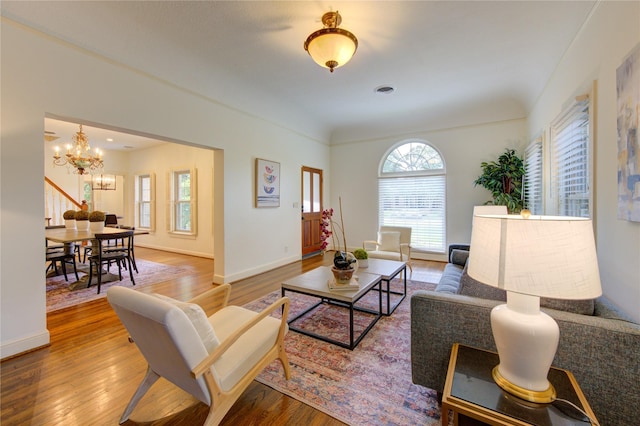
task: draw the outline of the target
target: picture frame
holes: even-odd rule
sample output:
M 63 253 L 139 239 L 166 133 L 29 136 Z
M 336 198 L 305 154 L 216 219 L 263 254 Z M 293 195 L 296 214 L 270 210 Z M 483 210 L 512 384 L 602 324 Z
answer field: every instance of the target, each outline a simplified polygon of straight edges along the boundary
M 636 222 L 640 222 L 640 139 L 638 126 L 640 109 L 640 42 L 634 48 L 616 71 L 617 105 L 617 119 L 618 171 L 617 175 L 618 183 L 618 219 Z
M 280 207 L 280 163 L 273 161 L 257 158 L 255 162 L 255 204 L 256 208 L 271 207 Z

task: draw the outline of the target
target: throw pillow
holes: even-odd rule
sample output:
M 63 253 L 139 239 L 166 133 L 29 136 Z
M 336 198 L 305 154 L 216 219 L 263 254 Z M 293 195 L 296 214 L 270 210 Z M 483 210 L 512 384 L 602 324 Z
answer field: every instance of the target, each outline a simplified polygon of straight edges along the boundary
M 184 312 L 192 323 L 209 354 L 218 347 L 220 343 L 203 309 L 198 305 L 193 303 L 183 302 L 177 300 L 163 295 L 154 293 L 154 296 L 160 299 L 176 306 Z
M 452 263 L 461 266 L 465 266 L 468 258 L 469 256 L 469 251 L 465 250 L 452 249 L 451 254 L 450 263 Z
M 378 245 L 379 245 L 378 249 L 381 251 L 398 251 L 400 246 L 400 232 L 378 232 Z

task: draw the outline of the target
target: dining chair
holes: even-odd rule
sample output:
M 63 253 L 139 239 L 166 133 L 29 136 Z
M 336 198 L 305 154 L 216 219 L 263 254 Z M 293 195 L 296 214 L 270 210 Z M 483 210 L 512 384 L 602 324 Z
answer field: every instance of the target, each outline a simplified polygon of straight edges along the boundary
M 134 241 L 133 234 L 127 243 L 121 239 L 114 239 L 109 242 L 108 246 L 105 247 L 105 251 L 109 252 L 114 251 L 126 251 L 131 259 L 131 262 L 136 273 L 138 273 L 138 270 L 135 258 Z M 120 229 L 135 231 L 135 227 L 129 226 L 121 225 L 117 227 Z
M 122 240 L 127 247 L 132 244 L 133 236 L 133 230 L 128 230 L 117 233 L 105 234 L 96 232 L 92 247 L 92 253 L 89 257 L 89 276 L 88 287 L 92 282 L 94 267 L 97 275 L 97 293 L 100 293 L 104 266 L 108 274 L 111 263 L 116 263 L 118 267 L 119 280 L 122 281 L 122 267 L 128 268 L 131 282 L 135 285 L 133 276 L 131 258 L 128 250 L 114 250 L 112 251 L 107 249 L 109 240 L 115 239 Z
M 72 264 L 76 280 L 79 280 L 79 276 L 77 271 L 77 267 L 75 253 L 72 251 L 69 253 L 64 250 L 64 248 L 56 247 L 48 247 L 45 242 L 45 249 L 46 253 L 45 257 L 45 261 L 50 262 L 45 271 L 45 275 L 49 270 L 53 269 L 58 276 L 58 264 L 60 265 L 66 281 L 68 281 L 68 278 L 66 266 Z
M 230 284 L 224 284 L 207 291 L 188 302 L 182 302 L 161 295 L 145 293 L 121 286 L 111 287 L 107 292 L 107 299 L 130 335 L 129 340 L 135 343 L 148 364 L 146 373 L 122 415 L 120 424 L 124 423 L 152 385 L 161 377 L 190 394 L 210 407 L 204 425 L 217 425 L 258 374 L 276 359 L 281 362 L 286 380 L 290 379 L 290 368 L 284 345 L 284 337 L 288 330 L 287 323 L 289 301 L 287 297 L 281 297 L 259 313 L 237 306 L 227 306 L 231 288 Z M 281 313 L 281 318 L 274 318 L 271 313 Z

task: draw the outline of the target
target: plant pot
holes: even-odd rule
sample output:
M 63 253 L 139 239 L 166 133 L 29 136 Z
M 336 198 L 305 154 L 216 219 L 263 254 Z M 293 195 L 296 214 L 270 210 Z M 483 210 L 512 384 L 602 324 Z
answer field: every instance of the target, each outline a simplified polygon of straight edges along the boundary
M 85 231 L 89 230 L 89 221 L 87 220 L 76 220 L 76 229 L 78 230 Z
M 70 229 L 75 230 L 76 228 L 76 223 L 75 219 L 65 219 L 64 221 L 65 227 L 66 229 Z
M 90 222 L 90 230 L 95 233 L 98 232 L 98 233 L 103 231 L 104 229 L 104 222 Z
M 331 268 L 331 269 L 335 279 L 336 283 L 341 284 L 346 284 L 350 283 L 352 277 L 355 271 L 355 269 L 354 268 L 344 269 L 338 269 L 334 267 Z
M 363 268 L 367 268 L 368 266 L 368 259 L 358 259 L 358 263 L 359 267 Z

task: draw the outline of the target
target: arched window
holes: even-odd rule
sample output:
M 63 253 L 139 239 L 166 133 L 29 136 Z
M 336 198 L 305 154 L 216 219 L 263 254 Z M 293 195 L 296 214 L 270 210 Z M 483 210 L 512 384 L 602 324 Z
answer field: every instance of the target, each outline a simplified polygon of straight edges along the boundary
M 446 244 L 445 199 L 446 173 L 444 160 L 438 151 L 426 142 L 419 140 L 402 141 L 389 151 L 382 160 L 379 175 L 379 225 L 398 226 L 410 226 L 412 230 L 412 250 L 444 253 Z

